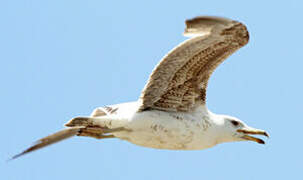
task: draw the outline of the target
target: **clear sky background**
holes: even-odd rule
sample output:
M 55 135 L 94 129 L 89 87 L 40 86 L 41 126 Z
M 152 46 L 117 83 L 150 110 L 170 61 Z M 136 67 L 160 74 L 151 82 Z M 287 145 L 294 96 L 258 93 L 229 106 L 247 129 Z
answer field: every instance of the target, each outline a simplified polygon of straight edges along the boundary
M 68 0 L 62 1 L 0 0 L 0 98 L 1 127 L 0 134 L 0 179 L 6 180 L 109 179 L 122 180 L 163 179 L 206 179 L 211 180 L 234 179 L 249 180 L 272 179 L 302 179 L 303 158 L 302 131 L 303 121 L 302 117 L 303 17 L 302 9 L 303 2 L 298 0 L 276 1 L 205 1 L 201 0 L 173 1 L 106 1 L 100 0 L 88 1 Z M 210 15 L 223 16 L 238 20 L 246 24 L 250 33 L 250 43 L 234 54 L 217 69 L 210 80 L 208 91 L 208 107 L 213 112 L 233 115 L 241 119 L 251 126 L 267 130 L 272 135 L 265 146 L 250 142 L 226 143 L 207 150 L 195 151 L 176 151 L 151 149 L 137 146 L 121 140 L 98 140 L 80 137 L 76 137 L 7 163 L 8 158 L 23 150 L 36 140 L 61 129 L 63 124 L 73 117 L 89 115 L 95 107 L 136 100 L 140 94 L 151 71 L 161 58 L 172 48 L 185 39 L 182 35 L 184 27 L 184 20 L 199 15 Z

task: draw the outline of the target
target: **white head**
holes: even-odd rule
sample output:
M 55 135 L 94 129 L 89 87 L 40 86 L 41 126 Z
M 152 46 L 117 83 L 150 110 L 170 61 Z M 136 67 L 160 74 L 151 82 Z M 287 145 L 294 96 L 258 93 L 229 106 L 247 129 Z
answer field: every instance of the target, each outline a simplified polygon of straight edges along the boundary
M 260 144 L 265 144 L 265 142 L 261 139 L 251 136 L 250 137 L 251 134 L 258 135 L 262 135 L 268 137 L 269 137 L 267 133 L 263 130 L 257 129 L 250 127 L 243 122 L 237 118 L 225 115 L 216 115 L 216 124 L 219 126 L 221 134 L 218 137 L 218 143 L 226 142 L 239 141 L 252 141 L 256 142 Z

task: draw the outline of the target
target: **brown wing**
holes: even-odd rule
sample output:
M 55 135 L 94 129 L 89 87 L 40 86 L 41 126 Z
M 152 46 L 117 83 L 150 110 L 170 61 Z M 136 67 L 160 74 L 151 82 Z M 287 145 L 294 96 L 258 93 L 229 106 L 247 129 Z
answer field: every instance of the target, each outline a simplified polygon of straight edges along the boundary
M 205 104 L 206 96 L 206 91 L 208 80 L 215 68 L 221 63 L 230 55 L 240 48 L 248 43 L 249 35 L 245 26 L 239 22 L 223 18 L 215 17 L 197 17 L 186 21 L 186 27 L 184 35 L 188 36 L 192 36 L 192 38 L 180 44 L 165 56 L 156 67 L 152 73 L 141 95 L 142 104 L 139 111 L 143 111 L 147 109 L 153 109 L 169 111 L 190 111 L 200 104 Z
M 42 148 L 60 141 L 65 139 L 69 138 L 78 134 L 81 128 L 82 127 L 72 127 L 74 128 L 69 128 L 61 130 L 55 133 L 43 138 L 39 140 L 32 146 L 19 154 L 16 155 L 11 158 L 11 159 L 15 159 L 23 155 L 31 152 Z

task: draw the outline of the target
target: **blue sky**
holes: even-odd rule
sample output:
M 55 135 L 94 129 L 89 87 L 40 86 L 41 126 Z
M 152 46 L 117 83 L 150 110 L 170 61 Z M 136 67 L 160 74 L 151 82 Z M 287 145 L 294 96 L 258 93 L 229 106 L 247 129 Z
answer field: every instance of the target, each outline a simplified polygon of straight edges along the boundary
M 130 179 L 134 180 L 149 179 L 244 179 L 248 180 L 271 179 L 302 179 L 302 122 L 302 51 L 303 33 L 302 12 L 303 2 L 298 0 L 278 1 L 167 1 L 86 1 L 68 0 L 64 1 L 2 0 L 0 4 L 0 65 L 1 99 L 0 106 L 1 118 L 0 179 L 12 180 L 97 179 Z M 149 149 L 137 146 L 121 140 L 100 140 L 76 137 L 7 163 L 8 158 L 24 149 L 37 139 L 61 129 L 63 124 L 74 116 L 88 115 L 95 107 L 136 100 L 154 66 L 172 48 L 185 39 L 182 35 L 185 20 L 198 15 L 210 15 L 223 16 L 238 20 L 246 24 L 250 33 L 250 43 L 234 54 L 215 71 L 209 83 L 208 94 L 208 106 L 213 112 L 237 116 L 251 126 L 267 130 L 272 135 L 265 146 L 250 142 L 226 143 L 203 151 L 176 151 Z

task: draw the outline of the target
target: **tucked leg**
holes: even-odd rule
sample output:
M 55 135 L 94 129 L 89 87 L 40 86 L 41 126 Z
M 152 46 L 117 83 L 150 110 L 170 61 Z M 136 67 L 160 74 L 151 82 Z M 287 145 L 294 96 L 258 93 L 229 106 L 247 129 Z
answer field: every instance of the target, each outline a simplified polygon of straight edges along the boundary
M 97 133 L 85 132 L 81 132 L 77 135 L 80 136 L 92 137 L 98 139 L 111 138 L 115 138 L 115 136 L 113 135 L 105 135 Z
M 111 134 L 108 133 L 111 133 L 120 131 L 124 131 L 127 129 L 123 128 L 113 128 L 113 129 L 97 127 L 85 127 L 87 128 L 83 128 L 79 131 L 78 136 L 85 136 L 92 137 L 97 139 L 110 138 L 114 138 L 115 136 Z

